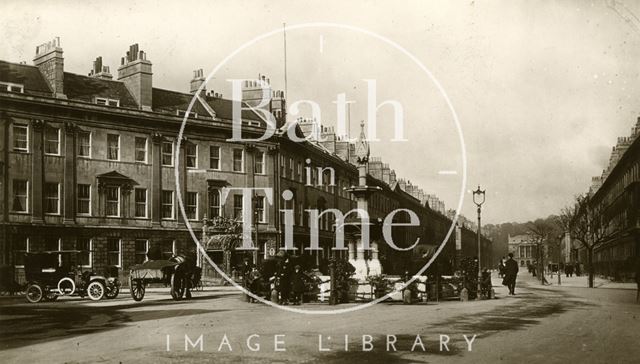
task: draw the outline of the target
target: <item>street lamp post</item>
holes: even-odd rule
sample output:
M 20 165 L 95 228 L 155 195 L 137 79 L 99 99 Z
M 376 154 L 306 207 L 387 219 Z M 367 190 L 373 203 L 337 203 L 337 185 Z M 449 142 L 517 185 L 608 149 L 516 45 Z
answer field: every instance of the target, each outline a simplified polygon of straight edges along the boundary
M 480 298 L 482 276 L 481 261 L 482 263 L 481 254 L 481 207 L 485 200 L 485 190 L 481 190 L 479 184 L 477 190 L 473 191 L 473 200 L 477 207 L 478 222 L 477 231 L 477 243 L 478 265 L 478 287 L 477 298 Z

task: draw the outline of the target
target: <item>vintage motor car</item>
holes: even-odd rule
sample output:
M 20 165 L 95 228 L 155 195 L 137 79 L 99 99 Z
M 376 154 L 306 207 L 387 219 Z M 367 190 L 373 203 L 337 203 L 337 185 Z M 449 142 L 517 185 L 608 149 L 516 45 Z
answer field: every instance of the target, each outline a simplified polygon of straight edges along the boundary
M 115 273 L 111 272 L 109 277 L 98 275 L 90 269 L 77 264 L 79 254 L 87 251 L 75 250 L 62 250 L 60 251 L 49 251 L 26 253 L 24 266 L 27 283 L 26 298 L 28 302 L 33 303 L 56 300 L 59 296 L 70 295 L 76 295 L 83 298 L 87 295 L 92 301 L 97 301 L 105 297 L 110 299 L 118 297 L 120 285 L 117 275 L 117 268 Z

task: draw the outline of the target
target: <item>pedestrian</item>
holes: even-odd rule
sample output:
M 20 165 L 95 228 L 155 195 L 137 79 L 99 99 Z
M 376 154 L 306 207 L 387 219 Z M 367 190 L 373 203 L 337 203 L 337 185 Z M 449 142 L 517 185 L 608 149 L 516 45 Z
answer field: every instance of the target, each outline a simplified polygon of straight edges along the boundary
M 305 291 L 305 282 L 307 277 L 305 275 L 301 270 L 300 264 L 294 267 L 294 271 L 291 275 L 291 283 L 292 305 L 300 305 L 302 302 L 302 297 Z
M 505 269 L 504 262 L 504 257 L 502 257 L 499 263 L 498 269 L 499 271 L 499 276 L 501 279 L 504 275 L 504 267 Z
M 531 265 L 531 272 L 533 277 L 536 277 L 537 275 L 537 263 L 535 260 Z
M 508 287 L 510 295 L 515 295 L 515 291 L 516 277 L 519 269 L 517 262 L 513 258 L 513 253 L 509 253 L 508 256 L 509 257 L 505 264 L 505 276 L 503 280 L 503 285 L 506 285 Z
M 580 262 L 576 262 L 575 265 L 575 273 L 576 277 L 580 277 L 582 272 L 582 266 Z
M 249 258 L 248 257 L 244 257 L 243 259 L 243 263 L 240 269 L 240 273 L 242 276 L 242 283 L 244 288 L 248 291 L 250 290 L 250 275 L 253 269 L 253 265 Z M 247 302 L 251 302 L 253 301 L 252 297 L 246 294 L 245 293 L 245 298 Z
M 290 297 L 291 280 L 291 275 L 292 271 L 290 258 L 287 256 L 282 262 L 279 267 L 278 272 L 279 279 L 280 283 L 280 303 L 283 305 L 288 305 Z
M 488 299 L 492 298 L 491 295 L 492 283 L 491 278 L 491 274 L 488 269 L 485 268 L 482 272 L 481 281 L 481 297 L 487 298 Z
M 250 292 L 257 296 L 261 296 L 262 294 L 261 290 L 262 286 L 262 276 L 256 267 L 253 267 L 251 271 L 248 275 L 248 288 Z M 249 302 L 253 303 L 257 301 L 252 297 L 249 297 Z

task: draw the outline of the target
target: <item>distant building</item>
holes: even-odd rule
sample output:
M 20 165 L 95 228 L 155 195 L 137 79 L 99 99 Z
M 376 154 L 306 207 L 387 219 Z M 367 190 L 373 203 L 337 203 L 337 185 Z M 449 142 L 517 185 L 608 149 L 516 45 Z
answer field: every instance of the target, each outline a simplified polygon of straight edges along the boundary
M 508 251 L 514 254 L 513 260 L 516 260 L 521 267 L 525 267 L 531 264 L 535 261 L 536 245 L 532 241 L 529 235 L 524 234 L 520 235 L 508 236 Z

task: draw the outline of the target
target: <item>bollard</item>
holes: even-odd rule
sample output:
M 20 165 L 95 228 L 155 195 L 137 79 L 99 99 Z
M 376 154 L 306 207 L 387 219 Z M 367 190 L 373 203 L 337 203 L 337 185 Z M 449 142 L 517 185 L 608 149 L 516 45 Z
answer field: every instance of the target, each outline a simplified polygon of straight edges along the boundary
M 403 303 L 406 304 L 412 304 L 412 293 L 410 289 L 406 288 L 403 291 Z
M 279 304 L 279 293 L 276 289 L 272 289 L 271 292 L 270 300 L 275 304 Z
M 460 300 L 463 301 L 467 301 L 469 300 L 468 291 L 466 288 L 463 288 L 460 292 Z

